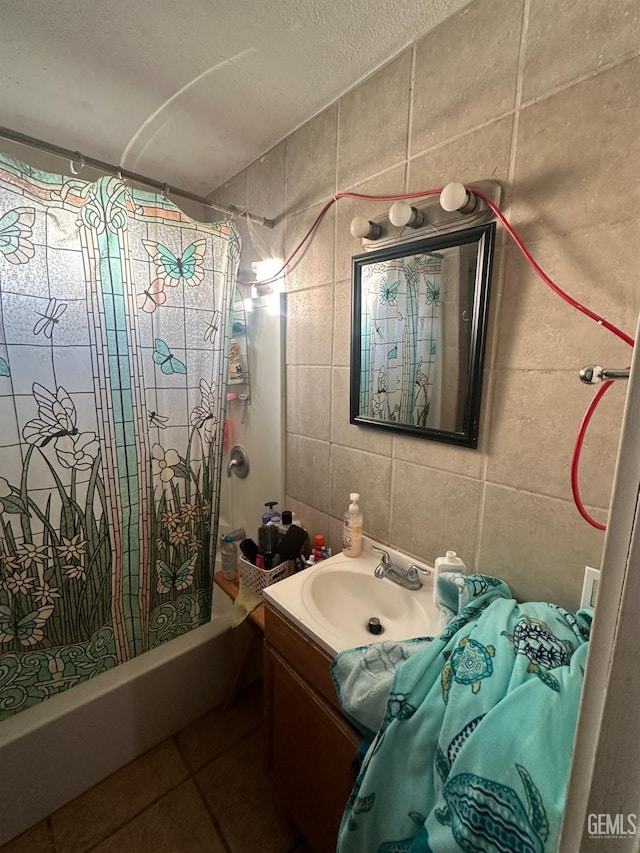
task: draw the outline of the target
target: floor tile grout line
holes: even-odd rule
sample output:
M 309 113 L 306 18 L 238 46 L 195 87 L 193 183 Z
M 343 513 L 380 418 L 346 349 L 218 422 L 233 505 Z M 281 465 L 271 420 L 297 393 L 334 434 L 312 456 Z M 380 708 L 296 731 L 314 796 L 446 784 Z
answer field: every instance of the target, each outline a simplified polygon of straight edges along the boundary
M 234 853 L 230 843 L 227 838 L 219 821 L 212 806 L 204 795 L 199 784 L 195 774 L 193 774 L 192 779 L 199 797 L 210 819 L 215 831 L 222 843 L 227 853 Z
M 305 836 L 301 836 L 286 853 L 297 853 L 301 850 L 303 845 L 305 852 L 308 848 Z
M 256 724 L 256 725 L 244 732 L 242 736 L 227 745 L 224 749 L 208 759 L 194 770 L 188 770 L 193 775 L 200 772 L 217 760 L 228 753 L 235 747 L 257 731 L 262 727 L 262 720 Z
M 224 710 L 224 703 L 221 703 L 210 710 L 187 726 L 167 738 L 172 740 L 178 752 L 181 759 L 189 773 L 193 773 L 197 772 L 208 763 L 226 752 L 250 733 L 254 733 L 255 729 L 262 725 L 262 710 L 260 710 L 259 718 L 258 722 L 245 732 L 243 732 L 232 741 L 228 742 L 220 752 L 208 759 L 205 763 L 194 770 L 191 767 L 186 755 L 184 755 L 179 742 L 179 735 L 185 730 L 209 715 Z M 256 684 L 260 683 L 259 689 L 252 684 L 245 688 L 240 692 L 246 691 L 248 696 L 254 692 L 262 694 L 261 678 L 254 683 Z M 231 711 L 238 708 L 244 701 L 249 701 L 245 698 L 238 701 L 232 706 Z
M 50 848 L 53 853 L 57 853 L 57 846 L 55 842 L 55 837 L 53 831 L 53 827 L 51 815 L 48 815 L 45 820 L 49 843 Z
M 195 775 L 218 758 L 228 752 L 231 747 L 236 745 L 249 735 L 255 732 L 262 724 L 261 722 L 245 733 L 230 746 L 208 761 L 195 771 L 191 769 L 186 760 L 178 748 L 179 756 L 184 766 L 186 776 L 177 783 L 166 790 L 140 810 L 133 814 L 102 838 L 84 849 L 83 853 L 88 853 L 112 837 L 155 805 L 166 796 L 174 791 L 190 779 L 193 781 L 201 799 L 204 799 Z M 207 812 L 211 818 L 217 833 L 222 836 L 229 853 L 233 853 L 226 840 L 212 811 L 207 806 Z M 177 733 L 166 739 L 174 741 L 177 737 Z
M 196 769 L 192 769 L 187 759 L 180 748 L 178 740 L 179 731 L 165 739 L 171 741 L 178 754 L 185 774 L 177 783 L 169 787 L 139 810 L 132 814 L 102 837 L 83 848 L 82 853 L 87 853 L 108 840 L 155 805 L 166 796 L 174 791 L 190 779 L 193 781 L 201 799 L 204 800 L 203 796 L 195 776 L 214 761 L 226 754 L 233 748 L 261 728 L 262 720 L 260 719 L 257 723 L 230 742 L 219 752 Z M 51 853 L 58 853 L 52 818 L 53 812 L 44 818 Z M 212 811 L 207 806 L 207 812 L 212 819 L 217 833 L 222 836 L 225 844 L 230 852 L 233 853 L 226 840 Z M 223 706 L 217 706 L 213 711 Z M 11 843 L 13 839 L 6 843 Z
M 85 848 L 84 853 L 89 853 L 89 851 L 94 850 L 98 845 L 102 844 L 133 821 L 137 819 L 161 800 L 169 794 L 176 790 L 187 781 L 191 775 L 191 770 L 174 742 L 175 734 L 171 735 L 162 742 L 171 741 L 178 754 L 179 759 L 185 774 L 183 778 L 174 785 L 172 785 L 148 803 L 141 809 L 133 814 L 129 815 L 126 819 L 110 832 L 99 840 Z M 114 776 L 125 768 L 121 767 L 112 774 Z M 53 821 L 51 826 L 53 839 L 55 848 L 55 836 L 53 833 Z M 151 747 L 152 750 L 157 747 Z M 57 853 L 56 849 L 53 853 Z M 128 766 L 125 763 L 124 767 Z M 149 753 L 151 750 L 147 750 Z
M 224 754 L 228 753 L 230 748 L 212 758 L 203 765 L 198 770 L 191 773 L 195 786 L 214 826 L 217 833 L 227 849 L 227 853 L 239 853 L 232 846 L 225 834 L 222 826 L 219 822 L 213 806 L 204 795 L 202 791 L 196 776 L 198 774 Z M 302 843 L 307 843 L 300 831 L 291 820 L 287 816 L 287 820 L 298 836 L 293 843 L 292 847 L 287 850 L 287 853 L 295 853 Z M 258 725 L 244 733 L 244 735 L 236 741 L 234 745 L 248 741 L 251 736 L 262 727 L 262 721 Z
M 81 853 L 89 853 L 111 838 L 129 824 L 138 818 L 169 794 L 174 792 L 182 785 L 189 780 L 190 773 L 187 767 L 186 769 L 187 775 L 176 784 L 168 788 L 161 794 L 145 805 L 143 808 L 131 815 L 114 829 L 94 843 L 82 849 Z

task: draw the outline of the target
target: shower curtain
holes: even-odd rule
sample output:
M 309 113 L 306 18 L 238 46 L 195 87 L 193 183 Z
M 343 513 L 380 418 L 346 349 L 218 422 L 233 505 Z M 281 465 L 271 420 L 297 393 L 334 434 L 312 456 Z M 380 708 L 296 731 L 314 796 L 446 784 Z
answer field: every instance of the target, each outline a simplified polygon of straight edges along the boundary
M 438 424 L 440 383 L 438 379 L 442 357 L 442 255 L 429 253 L 362 266 L 363 305 L 362 332 L 363 348 L 361 368 L 361 388 L 360 411 L 373 418 L 427 427 L 429 416 Z
M 240 243 L 232 223 L 205 225 L 192 221 L 165 198 L 129 188 L 118 179 L 106 177 L 92 183 L 36 170 L 0 154 L 0 720 L 22 710 L 201 625 L 210 619 L 212 578 L 226 394 L 229 324 Z

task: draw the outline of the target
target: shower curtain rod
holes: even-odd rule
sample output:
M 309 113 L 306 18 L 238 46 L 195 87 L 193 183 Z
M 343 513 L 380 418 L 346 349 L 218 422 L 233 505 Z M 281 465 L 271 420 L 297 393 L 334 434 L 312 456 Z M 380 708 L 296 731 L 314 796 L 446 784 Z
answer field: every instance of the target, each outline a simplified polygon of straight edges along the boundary
M 222 212 L 234 217 L 243 217 L 252 222 L 271 228 L 275 226 L 275 221 L 252 213 L 232 205 L 225 205 L 212 202 L 205 198 L 146 176 L 130 171 L 118 166 L 84 155 L 77 151 L 73 151 L 0 126 L 0 137 L 28 147 L 35 148 L 73 162 L 75 160 L 78 164 L 90 166 L 104 172 L 158 189 L 165 195 L 173 195 L 199 203 L 206 207 Z

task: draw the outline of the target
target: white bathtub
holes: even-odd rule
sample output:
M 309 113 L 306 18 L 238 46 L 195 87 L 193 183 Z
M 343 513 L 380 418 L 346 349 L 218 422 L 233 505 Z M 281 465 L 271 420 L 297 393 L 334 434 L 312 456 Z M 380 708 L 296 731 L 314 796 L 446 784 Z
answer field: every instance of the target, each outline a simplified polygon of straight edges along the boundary
M 104 778 L 197 718 L 222 701 L 241 661 L 249 636 L 246 624 L 232 630 L 228 628 L 232 601 L 216 586 L 211 622 L 139 657 L 0 723 L 0 845 L 14 837 Z

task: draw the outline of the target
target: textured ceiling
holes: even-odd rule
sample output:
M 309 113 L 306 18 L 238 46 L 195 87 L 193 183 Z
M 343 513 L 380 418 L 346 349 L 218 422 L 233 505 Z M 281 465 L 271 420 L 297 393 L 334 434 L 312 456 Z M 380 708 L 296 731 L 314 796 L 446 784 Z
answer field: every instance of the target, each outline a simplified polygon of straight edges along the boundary
M 0 125 L 105 160 L 203 195 L 214 189 L 429 29 L 470 1 L 464 0 L 313 0 L 103 0 L 0 0 Z

